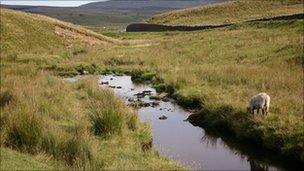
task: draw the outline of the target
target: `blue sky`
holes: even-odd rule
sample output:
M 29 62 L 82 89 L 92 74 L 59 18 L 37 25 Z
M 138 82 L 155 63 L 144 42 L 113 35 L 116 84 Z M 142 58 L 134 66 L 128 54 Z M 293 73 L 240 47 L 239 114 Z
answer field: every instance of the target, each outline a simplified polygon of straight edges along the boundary
M 1 4 L 16 5 L 35 5 L 52 6 L 60 6 L 73 7 L 85 4 L 92 2 L 99 1 L 107 1 L 105 0 L 80 0 L 76 1 L 70 0 L 69 1 L 63 0 L 23 0 L 19 1 L 13 0 L 1 0 Z

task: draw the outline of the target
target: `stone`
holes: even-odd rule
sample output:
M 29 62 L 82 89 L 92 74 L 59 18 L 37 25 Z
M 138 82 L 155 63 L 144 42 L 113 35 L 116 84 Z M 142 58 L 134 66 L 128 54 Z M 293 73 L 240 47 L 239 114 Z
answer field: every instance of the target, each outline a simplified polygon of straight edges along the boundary
M 149 103 L 144 102 L 140 102 L 139 105 L 141 107 L 148 107 L 152 105 Z
M 136 98 L 144 98 L 145 96 L 145 94 L 141 93 L 137 93 L 133 95 L 138 97 Z
M 150 96 L 149 99 L 152 100 L 161 100 L 159 96 Z
M 165 97 L 161 100 L 164 102 L 169 102 L 171 100 L 169 98 Z
M 151 95 L 152 91 L 150 90 L 144 90 L 142 93 L 146 95 Z
M 161 103 L 154 101 L 156 102 L 151 102 L 151 106 L 154 107 L 161 105 L 159 104 Z
M 102 85 L 108 85 L 110 83 L 107 81 L 99 83 Z
M 166 120 L 168 117 L 164 115 L 163 114 L 160 118 L 159 116 L 159 120 Z

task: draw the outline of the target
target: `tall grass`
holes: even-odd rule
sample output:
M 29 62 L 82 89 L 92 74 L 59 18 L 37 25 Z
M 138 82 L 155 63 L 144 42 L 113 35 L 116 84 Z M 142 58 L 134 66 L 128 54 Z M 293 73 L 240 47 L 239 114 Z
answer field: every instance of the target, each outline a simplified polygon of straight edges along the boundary
M 99 111 L 98 112 L 95 108 L 93 112 L 92 110 L 91 119 L 93 130 L 95 135 L 105 135 L 110 134 L 121 133 L 122 129 L 123 119 L 117 111 L 109 109 L 103 109 Z
M 1 91 L 0 98 L 0 106 L 3 107 L 6 105 L 8 105 L 13 98 L 13 97 L 12 93 L 8 90 L 4 91 Z
M 93 131 L 95 135 L 102 136 L 114 134 L 121 134 L 124 129 L 136 130 L 138 124 L 138 120 L 135 112 L 125 106 L 121 100 L 115 97 L 114 93 L 108 90 L 96 91 L 96 89 L 92 88 L 97 86 L 95 80 L 90 82 L 88 85 L 88 80 L 84 81 L 80 81 L 77 86 L 79 88 L 84 89 L 87 93 L 90 102 L 89 106 L 88 113 L 92 127 L 92 131 Z
M 133 146 L 128 149 L 129 153 L 134 153 L 135 158 L 130 156 L 126 160 L 132 163 L 141 156 L 145 158 L 145 162 L 140 162 L 128 166 L 130 169 L 135 168 L 146 168 L 146 163 L 153 159 L 160 162 L 169 168 L 179 168 L 175 164 L 165 161 L 161 157 L 154 155 L 152 151 L 142 151 L 142 144 L 151 139 L 150 137 L 139 138 L 141 127 L 136 114 L 133 110 L 129 108 L 109 90 L 98 88 L 97 77 L 90 77 L 79 81 L 75 83 L 69 83 L 44 71 L 40 71 L 36 68 L 38 64 L 29 62 L 25 64 L 21 63 L 18 68 L 6 67 L 1 70 L 4 75 L 1 79 L 1 86 L 5 87 L 3 95 L 9 92 L 10 98 L 3 98 L 5 103 L 1 108 L 1 147 L 8 147 L 17 150 L 23 153 L 29 153 L 35 156 L 42 153 L 48 156 L 53 160 L 58 162 L 63 161 L 68 168 L 81 169 L 99 169 L 111 166 L 111 168 L 118 169 L 122 166 L 118 153 L 113 153 L 105 158 L 100 158 L 104 154 L 100 152 L 103 144 L 108 143 L 113 145 L 103 149 L 105 154 L 119 146 L 112 140 L 116 138 L 125 139 Z M 20 74 L 19 70 L 25 69 L 22 67 L 28 67 L 28 74 Z M 14 61 L 4 62 L 8 65 L 17 63 Z M 155 163 L 150 168 L 160 168 Z M 149 155 L 144 155 L 144 153 L 149 153 Z M 100 138 L 101 137 L 106 137 L 106 139 Z

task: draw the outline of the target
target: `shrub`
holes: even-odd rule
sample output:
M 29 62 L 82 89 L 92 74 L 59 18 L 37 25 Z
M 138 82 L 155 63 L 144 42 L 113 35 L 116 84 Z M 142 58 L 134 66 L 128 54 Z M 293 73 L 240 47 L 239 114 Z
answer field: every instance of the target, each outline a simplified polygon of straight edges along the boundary
M 135 70 L 130 73 L 132 78 L 132 81 L 136 83 L 140 83 L 149 82 L 154 81 L 152 80 L 156 78 L 156 74 L 153 72 L 148 72 L 137 70 Z
M 174 87 L 172 85 L 168 85 L 161 83 L 162 84 L 158 84 L 153 86 L 156 90 L 158 92 L 165 92 L 170 94 L 170 95 L 174 93 L 175 91 Z
M 119 58 L 113 57 L 111 58 L 110 58 L 104 61 L 104 64 L 108 66 L 118 66 L 125 65 L 129 65 L 133 64 L 133 62 L 126 60 L 123 58 Z
M 41 142 L 42 128 L 42 120 L 33 114 L 23 113 L 14 113 L 9 119 L 7 128 L 7 132 L 6 145 L 11 146 L 20 150 L 24 150 L 33 153 L 37 151 L 40 143 Z
M 184 96 L 180 94 L 177 92 L 172 95 L 175 100 L 176 98 L 177 103 L 182 106 L 186 108 L 197 109 L 202 108 L 203 102 L 202 98 L 199 97 L 194 95 L 188 96 Z
M 0 106 L 3 107 L 11 102 L 13 98 L 12 92 L 8 90 L 7 90 L 3 92 L 1 92 L 0 97 Z
M 88 51 L 84 49 L 78 49 L 80 50 L 75 50 L 72 52 L 73 56 L 79 55 L 80 54 L 84 54 L 88 53 Z
M 61 157 L 65 160 L 67 164 L 72 166 L 72 165 L 76 166 L 80 168 L 85 168 L 91 164 L 89 163 L 92 163 L 94 159 L 94 156 L 92 148 L 91 149 L 90 145 L 87 140 L 81 137 L 76 135 L 77 136 L 74 136 L 61 143 L 59 149 L 61 152 Z
M 129 116 L 127 119 L 127 125 L 129 129 L 135 131 L 133 130 L 137 130 L 138 126 L 138 117 L 136 113 L 131 112 L 130 111 Z
M 123 126 L 123 118 L 121 114 L 114 109 L 105 108 L 103 109 L 99 108 L 101 109 L 91 109 L 91 113 L 90 117 L 92 125 L 92 128 L 95 135 L 106 135 L 110 134 L 121 133 Z
M 55 135 L 50 132 L 47 132 L 42 136 L 41 149 L 42 150 L 51 155 L 55 158 L 60 158 L 60 150 L 58 149 L 59 143 L 59 139 Z

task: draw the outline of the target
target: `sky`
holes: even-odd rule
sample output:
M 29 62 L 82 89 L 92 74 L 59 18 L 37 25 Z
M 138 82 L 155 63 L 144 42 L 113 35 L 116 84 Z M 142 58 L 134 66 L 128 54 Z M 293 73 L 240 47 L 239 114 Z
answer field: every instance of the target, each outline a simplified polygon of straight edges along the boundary
M 20 1 L 12 0 L 0 0 L 1 2 L 1 4 L 14 5 L 25 5 L 42 6 L 51 6 L 70 7 L 74 7 L 78 6 L 92 2 L 99 1 L 107 1 L 105 0 L 70 0 L 66 1 L 68 0 L 18 0 Z

